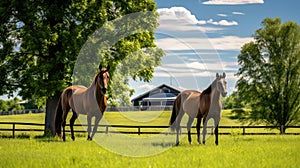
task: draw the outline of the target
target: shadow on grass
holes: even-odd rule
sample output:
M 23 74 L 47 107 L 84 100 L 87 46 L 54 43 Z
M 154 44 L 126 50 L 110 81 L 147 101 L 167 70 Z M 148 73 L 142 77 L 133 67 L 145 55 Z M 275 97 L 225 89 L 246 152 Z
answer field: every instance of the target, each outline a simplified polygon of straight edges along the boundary
M 51 134 L 45 134 L 43 135 L 39 135 L 34 137 L 34 139 L 39 140 L 37 141 L 48 142 L 64 142 L 61 140 L 63 139 L 58 136 L 54 136 Z M 84 134 L 75 134 L 76 139 L 77 138 L 82 138 L 87 136 Z M 69 135 L 70 138 L 71 136 L 70 134 L 66 134 L 66 139 Z
M 55 137 L 52 135 L 38 135 L 33 138 L 37 140 L 37 141 L 46 142 L 62 142 L 62 140 L 58 137 L 57 136 Z
M 23 139 L 30 139 L 30 135 L 24 134 L 16 135 L 14 136 L 10 135 L 0 134 L 0 138 L 6 138 L 11 139 L 9 138 Z
M 163 143 L 152 143 L 152 146 L 156 147 L 169 148 L 175 146 L 175 143 L 167 143 L 161 142 Z

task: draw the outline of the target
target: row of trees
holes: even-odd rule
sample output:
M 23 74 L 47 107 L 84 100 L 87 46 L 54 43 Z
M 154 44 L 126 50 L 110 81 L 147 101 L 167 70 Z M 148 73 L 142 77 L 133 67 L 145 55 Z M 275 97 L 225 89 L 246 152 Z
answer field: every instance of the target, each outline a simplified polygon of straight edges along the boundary
M 20 100 L 17 98 L 15 98 L 11 100 L 0 100 L 0 112 L 4 111 L 8 111 L 21 110 L 25 109 L 25 107 L 19 104 Z

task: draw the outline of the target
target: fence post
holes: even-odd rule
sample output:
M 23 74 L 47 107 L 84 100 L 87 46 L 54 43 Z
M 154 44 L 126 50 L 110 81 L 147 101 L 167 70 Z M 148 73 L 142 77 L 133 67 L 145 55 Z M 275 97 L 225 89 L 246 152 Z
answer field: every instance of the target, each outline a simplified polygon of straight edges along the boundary
M 280 128 L 280 133 L 283 134 L 284 134 L 284 125 L 281 125 Z
M 243 135 L 245 135 L 245 126 L 243 126 Z
M 138 134 L 139 136 L 141 132 L 140 131 L 140 125 L 138 128 Z
M 15 123 L 13 123 L 13 124 L 12 137 L 15 138 Z
M 108 125 L 106 125 L 106 134 L 108 134 Z

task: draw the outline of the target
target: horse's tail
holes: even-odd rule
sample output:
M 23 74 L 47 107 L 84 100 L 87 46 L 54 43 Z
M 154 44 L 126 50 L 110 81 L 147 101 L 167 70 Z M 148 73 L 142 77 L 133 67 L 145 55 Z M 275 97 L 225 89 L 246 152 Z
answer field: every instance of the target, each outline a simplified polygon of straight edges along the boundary
M 56 108 L 55 117 L 55 131 L 54 135 L 57 134 L 60 136 L 61 135 L 62 119 L 63 112 L 62 108 L 61 95 L 60 97 Z
M 172 132 L 174 132 L 177 125 L 176 119 L 179 112 L 178 111 L 180 107 L 180 102 L 181 104 L 180 99 L 181 101 L 180 95 L 178 95 L 175 100 L 173 105 L 171 117 L 169 123 L 170 127 Z M 178 105 L 179 103 L 179 107 L 178 109 Z

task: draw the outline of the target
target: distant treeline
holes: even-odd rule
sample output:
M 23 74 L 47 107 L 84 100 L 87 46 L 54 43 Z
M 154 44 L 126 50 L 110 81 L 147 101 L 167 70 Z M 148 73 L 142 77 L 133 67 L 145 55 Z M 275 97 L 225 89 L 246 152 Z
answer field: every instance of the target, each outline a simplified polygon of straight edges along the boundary
M 35 105 L 34 101 L 26 101 L 26 103 L 23 103 L 25 102 L 17 98 L 13 98 L 15 99 L 7 100 L 0 100 L 0 112 L 3 111 L 20 111 L 26 109 L 38 109 L 37 105 Z
M 43 109 L 24 109 L 26 110 L 22 110 L 6 111 L 0 111 L 0 115 L 13 115 L 22 114 L 37 113 L 43 113 L 46 111 Z

